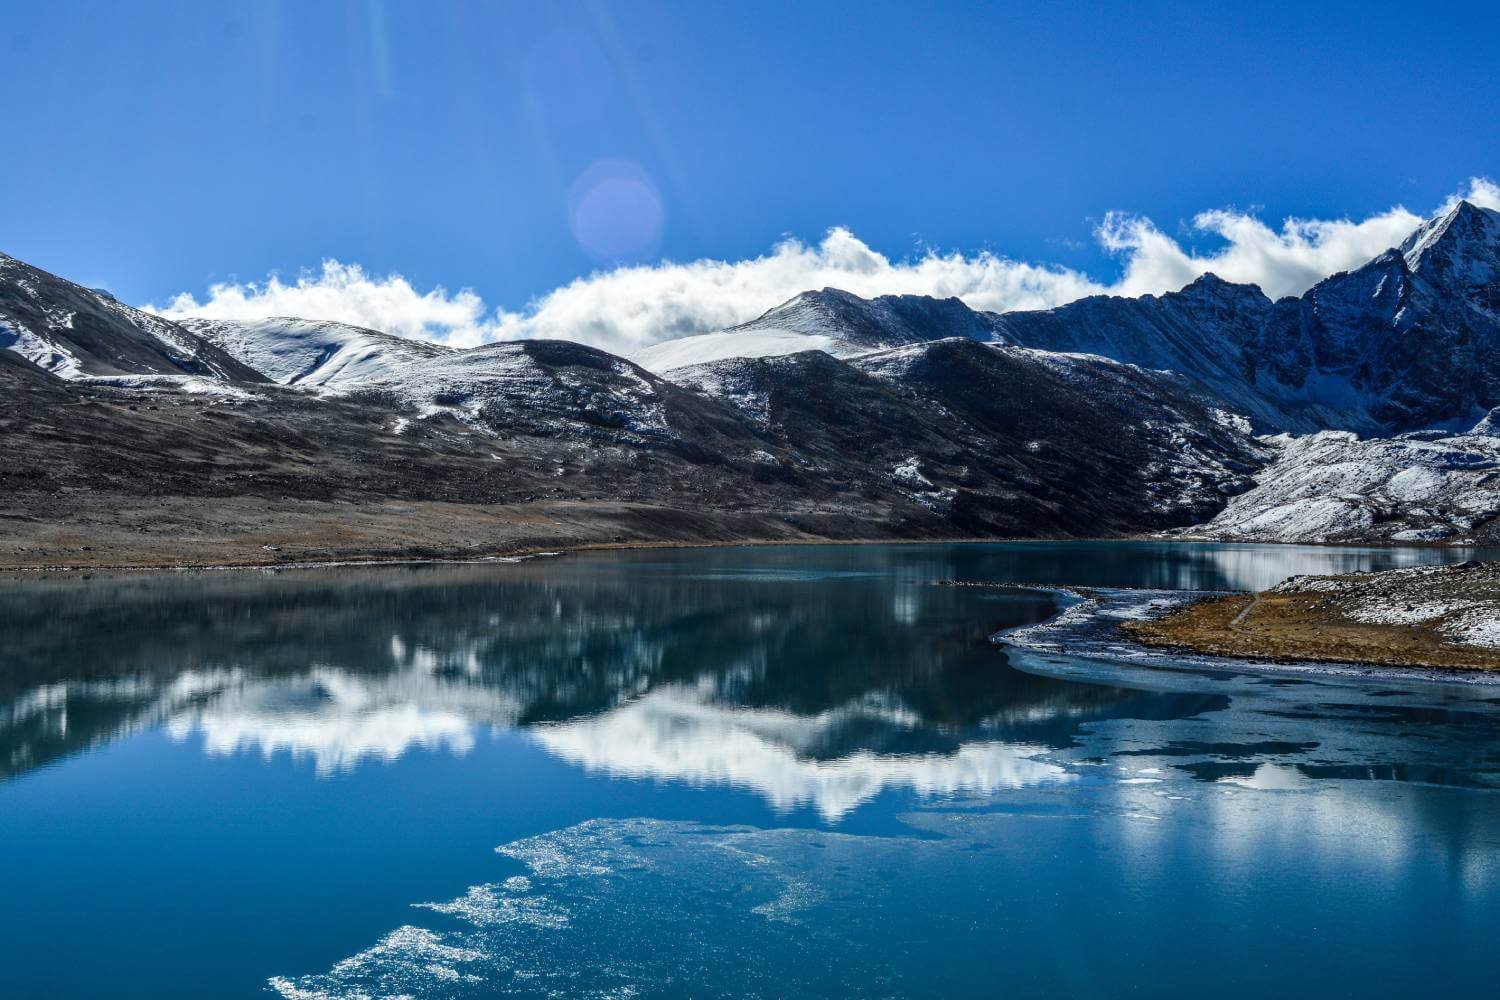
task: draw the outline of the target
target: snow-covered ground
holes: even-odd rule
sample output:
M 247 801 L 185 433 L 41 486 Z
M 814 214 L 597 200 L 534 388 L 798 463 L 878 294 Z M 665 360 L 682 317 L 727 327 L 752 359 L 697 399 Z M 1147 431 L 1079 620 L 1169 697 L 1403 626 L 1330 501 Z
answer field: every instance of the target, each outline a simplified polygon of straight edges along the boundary
M 182 325 L 276 382 L 314 387 L 349 388 L 361 382 L 394 376 L 411 363 L 451 353 L 446 347 L 335 322 L 282 318 L 254 321 L 188 319 L 182 320 Z
M 8 349 L 36 366 L 61 378 L 70 379 L 79 377 L 84 373 L 77 357 L 66 347 L 14 323 L 7 323 L 4 316 L 0 316 L 0 349 Z
M 1284 435 L 1266 440 L 1277 449 L 1278 458 L 1256 477 L 1256 487 L 1232 500 L 1223 512 L 1193 533 L 1238 540 L 1312 542 L 1364 540 L 1455 542 L 1476 537 L 1500 512 L 1500 437 L 1474 433 L 1426 440 L 1427 435 L 1363 440 L 1350 432 L 1324 432 L 1295 438 Z
M 654 372 L 663 373 L 720 360 L 781 356 L 817 349 L 839 358 L 848 358 L 874 351 L 954 337 L 985 341 L 995 340 L 995 317 L 971 310 L 959 300 L 907 295 L 891 295 L 865 299 L 840 290 L 827 288 L 800 294 L 750 322 L 722 331 L 664 341 L 629 355 L 633 361 Z
M 84 384 L 124 389 L 182 393 L 196 395 L 223 397 L 227 399 L 252 399 L 256 394 L 244 384 L 196 375 L 118 375 L 113 376 L 84 376 L 79 379 Z
M 192 374 L 227 380 L 254 379 L 254 373 L 180 325 L 119 302 L 109 293 L 80 286 L 0 253 L 0 349 L 7 349 L 59 378 L 74 379 L 95 375 L 164 374 Z
M 1324 594 L 1342 613 L 1354 620 L 1373 624 L 1428 627 L 1455 643 L 1500 649 L 1500 563 L 1467 563 L 1454 566 L 1426 566 L 1344 576 L 1294 577 L 1273 588 L 1274 592 Z
M 728 357 L 678 369 L 670 373 L 671 380 L 681 386 L 687 387 L 729 404 L 747 416 L 759 426 L 766 427 L 770 421 L 770 391 L 741 363 L 739 357 Z
M 820 350 L 837 357 L 847 357 L 868 349 L 844 342 L 832 336 L 774 329 L 742 332 L 726 331 L 669 340 L 630 354 L 630 359 L 645 368 L 659 374 L 667 374 L 677 369 L 734 358 L 751 358 L 781 356 L 811 350 Z
M 660 393 L 651 376 L 624 359 L 589 348 L 561 341 L 519 341 L 454 352 L 444 352 L 390 366 L 386 375 L 328 384 L 327 392 L 385 396 L 422 419 L 446 414 L 472 426 L 496 428 L 522 422 L 535 426 L 583 423 L 646 435 L 671 435 Z

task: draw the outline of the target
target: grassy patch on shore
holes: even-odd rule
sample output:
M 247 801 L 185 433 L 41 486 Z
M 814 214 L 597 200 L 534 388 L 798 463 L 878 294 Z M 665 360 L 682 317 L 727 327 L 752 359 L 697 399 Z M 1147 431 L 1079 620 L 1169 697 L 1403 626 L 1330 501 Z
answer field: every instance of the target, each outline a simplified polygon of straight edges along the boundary
M 1320 591 L 1234 595 L 1193 604 L 1155 620 L 1124 623 L 1122 629 L 1142 644 L 1214 655 L 1257 659 L 1348 662 L 1381 665 L 1486 670 L 1500 670 L 1500 651 L 1455 643 L 1429 625 L 1372 624 L 1351 619 Z

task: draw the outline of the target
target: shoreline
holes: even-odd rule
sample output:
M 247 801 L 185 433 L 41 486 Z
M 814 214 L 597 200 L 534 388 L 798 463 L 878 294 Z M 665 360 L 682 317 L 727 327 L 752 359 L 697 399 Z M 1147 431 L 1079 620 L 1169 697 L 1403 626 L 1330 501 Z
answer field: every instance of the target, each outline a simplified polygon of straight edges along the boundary
M 1025 653 L 1069 657 L 1108 663 L 1120 669 L 1137 668 L 1176 671 L 1209 671 L 1307 677 L 1313 676 L 1372 681 L 1418 680 L 1427 683 L 1500 685 L 1500 669 L 1391 660 L 1367 661 L 1327 657 L 1209 651 L 1185 644 L 1145 643 L 1134 636 L 1131 626 L 1146 624 L 1205 603 L 1243 598 L 1249 593 L 1022 585 L 1054 595 L 1057 613 L 1043 622 L 995 633 L 991 642 Z
M 1156 534 L 1073 536 L 964 536 L 838 537 L 798 535 L 741 538 L 645 539 L 610 541 L 580 541 L 497 549 L 483 555 L 440 554 L 394 557 L 348 555 L 280 561 L 201 561 L 171 558 L 156 562 L 93 562 L 26 564 L 7 558 L 11 553 L 0 552 L 0 575 L 66 575 L 97 572 L 160 573 L 390 567 L 437 565 L 500 565 L 583 552 L 702 548 L 742 548 L 775 546 L 971 544 L 1043 544 L 1101 542 L 1186 545 L 1231 545 L 1328 549 L 1426 549 L 1458 551 L 1487 548 L 1482 545 L 1433 542 L 1394 543 L 1386 540 L 1322 542 L 1220 539 L 1201 536 L 1167 536 Z M 1004 586 L 1068 590 L 1067 585 L 978 581 L 933 581 L 949 586 Z M 280 548 L 262 544 L 261 548 L 274 552 Z
M 1463 630 L 1455 631 L 1449 613 L 1415 586 L 1441 579 L 1451 588 L 1447 598 L 1455 611 L 1492 620 L 1497 616 L 1493 593 L 1471 581 L 1486 572 L 1464 572 L 1465 563 L 1417 575 L 1401 570 L 1306 579 L 1293 578 L 1267 591 L 1219 596 L 1184 603 L 1162 614 L 1120 624 L 1120 632 L 1143 645 L 1164 650 L 1254 660 L 1302 662 L 1337 662 L 1372 666 L 1500 674 L 1500 647 L 1486 640 L 1465 640 Z M 1384 584 L 1387 606 L 1381 610 L 1369 604 L 1369 591 Z M 1358 596 L 1346 601 L 1329 588 L 1340 587 Z
M 1500 650 L 1494 666 L 1333 657 L 1240 649 L 1228 652 L 1214 646 L 1162 639 L 1151 641 L 1138 634 L 1150 625 L 1196 607 L 1255 597 L 1250 592 L 1170 591 L 1125 587 L 1100 588 L 1025 581 L 965 581 L 948 579 L 926 581 L 935 586 L 1026 589 L 1054 595 L 1057 612 L 1046 621 L 994 634 L 990 640 L 998 645 L 1112 661 L 1119 665 L 1171 669 L 1164 661 L 1176 656 L 1187 669 L 1238 670 L 1392 679 L 1404 677 L 1436 681 L 1500 683 Z M 0 563 L 0 578 L 90 577 L 96 574 L 174 574 L 306 570 L 506 565 L 591 552 L 711 548 L 753 548 L 775 546 L 978 544 L 1047 544 L 1097 542 L 1144 544 L 1283 546 L 1338 549 L 1408 547 L 1384 543 L 1219 542 L 1201 537 L 1165 537 L 1155 534 L 1076 537 L 826 537 L 658 539 L 584 541 L 548 546 L 535 545 L 466 557 L 437 555 L 395 558 L 344 557 L 255 562 L 190 562 L 20 565 Z M 1073 619 L 1099 625 L 1110 613 L 1100 605 L 1110 595 L 1130 595 L 1160 603 L 1165 608 L 1158 614 L 1110 623 L 1109 632 L 1129 646 L 1100 650 L 1096 634 L 1080 650 L 1026 639 L 1022 635 L 1063 631 Z M 1460 550 L 1479 546 L 1430 544 L 1409 547 Z
M 1148 537 L 1045 538 L 956 536 L 952 537 L 882 538 L 769 538 L 726 540 L 649 540 L 614 542 L 591 542 L 503 551 L 483 556 L 463 557 L 434 556 L 386 559 L 349 557 L 324 560 L 300 560 L 287 562 L 82 564 L 27 566 L 0 563 L 0 575 L 66 575 L 96 573 L 171 573 L 306 570 L 338 568 L 371 568 L 440 565 L 471 566 L 516 564 L 541 558 L 560 557 L 587 552 L 712 548 L 749 548 L 779 546 L 815 546 L 1044 543 L 1102 541 L 1155 541 Z

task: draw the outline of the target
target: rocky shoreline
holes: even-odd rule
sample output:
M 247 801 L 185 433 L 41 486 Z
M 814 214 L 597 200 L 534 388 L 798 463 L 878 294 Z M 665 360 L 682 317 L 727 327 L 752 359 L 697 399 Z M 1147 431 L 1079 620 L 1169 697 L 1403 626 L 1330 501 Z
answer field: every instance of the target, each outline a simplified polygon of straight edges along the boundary
M 1500 562 L 1469 562 L 1445 567 L 1420 567 L 1345 575 L 1293 577 L 1266 592 L 1212 597 L 1170 610 L 1166 614 L 1122 623 L 1121 632 L 1145 646 L 1204 655 L 1256 660 L 1353 663 L 1377 666 L 1472 671 L 1500 671 Z

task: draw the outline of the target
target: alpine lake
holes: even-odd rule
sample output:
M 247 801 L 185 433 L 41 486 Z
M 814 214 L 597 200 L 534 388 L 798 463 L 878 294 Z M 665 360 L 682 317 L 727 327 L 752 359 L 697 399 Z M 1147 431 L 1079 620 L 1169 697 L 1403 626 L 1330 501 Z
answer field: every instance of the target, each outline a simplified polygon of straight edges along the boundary
M 1006 582 L 1168 590 L 1260 590 L 1296 573 L 1353 571 L 1496 555 L 1471 549 L 1333 548 L 1152 542 L 767 546 L 591 552 L 514 563 L 7 577 L 0 585 L 0 989 L 7 998 L 953 996 L 1496 996 L 1500 982 L 1500 686 L 1454 678 L 1363 676 L 1026 647 L 995 636 L 1053 618 L 1059 595 Z

